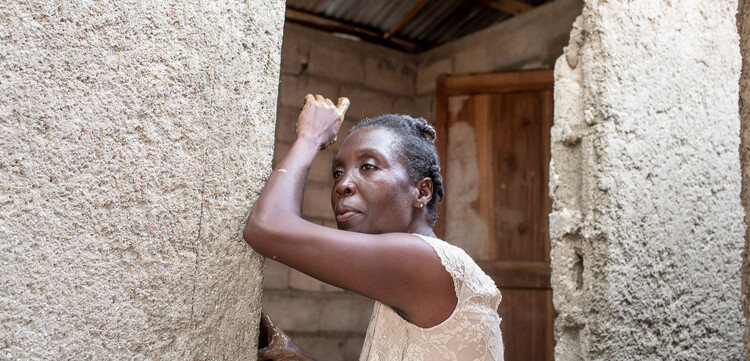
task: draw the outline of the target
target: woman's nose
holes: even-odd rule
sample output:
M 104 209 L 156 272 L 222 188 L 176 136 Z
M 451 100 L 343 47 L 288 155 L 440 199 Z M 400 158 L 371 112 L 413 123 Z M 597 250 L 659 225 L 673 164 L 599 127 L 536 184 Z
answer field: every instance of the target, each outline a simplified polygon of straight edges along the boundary
M 349 196 L 353 194 L 356 188 L 354 184 L 351 180 L 347 175 L 343 175 L 341 180 L 335 185 L 335 191 L 338 196 Z

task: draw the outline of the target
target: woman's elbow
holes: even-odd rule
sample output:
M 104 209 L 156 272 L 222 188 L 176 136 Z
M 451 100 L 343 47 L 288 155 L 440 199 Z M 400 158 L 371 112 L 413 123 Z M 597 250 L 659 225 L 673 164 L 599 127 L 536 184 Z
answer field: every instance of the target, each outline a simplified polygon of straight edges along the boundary
M 263 241 L 267 238 L 264 235 L 264 230 L 261 222 L 255 217 L 251 214 L 247 222 L 243 231 L 243 238 L 248 244 L 251 247 L 257 252 L 263 255 L 264 243 Z

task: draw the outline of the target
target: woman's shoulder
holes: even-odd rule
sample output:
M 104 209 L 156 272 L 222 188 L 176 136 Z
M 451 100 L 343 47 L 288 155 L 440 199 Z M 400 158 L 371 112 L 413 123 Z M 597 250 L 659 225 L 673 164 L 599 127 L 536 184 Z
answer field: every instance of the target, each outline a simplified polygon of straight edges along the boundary
M 421 238 L 429 244 L 440 255 L 441 252 L 455 257 L 467 258 L 472 259 L 462 248 L 456 246 L 449 243 L 444 240 L 438 238 L 417 234 L 413 234 Z
M 452 275 L 461 277 L 462 279 L 465 272 L 466 263 L 475 263 L 471 257 L 462 249 L 447 242 L 441 239 L 417 234 L 415 234 L 432 247 L 439 257 L 443 265 Z
M 418 235 L 433 248 L 438 255 L 447 271 L 454 277 L 454 282 L 459 293 L 461 286 L 467 284 L 474 294 L 480 293 L 490 296 L 497 296 L 499 303 L 500 293 L 495 284 L 495 283 L 463 249 L 438 238 Z

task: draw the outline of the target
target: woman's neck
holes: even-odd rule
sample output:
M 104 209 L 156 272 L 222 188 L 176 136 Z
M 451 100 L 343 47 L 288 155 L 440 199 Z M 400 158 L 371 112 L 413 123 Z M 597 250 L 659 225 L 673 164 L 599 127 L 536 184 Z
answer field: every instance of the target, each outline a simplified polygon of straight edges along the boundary
M 436 236 L 431 226 L 428 225 L 424 223 L 420 223 L 412 227 L 409 231 L 409 233 L 412 233 L 430 237 L 436 238 Z

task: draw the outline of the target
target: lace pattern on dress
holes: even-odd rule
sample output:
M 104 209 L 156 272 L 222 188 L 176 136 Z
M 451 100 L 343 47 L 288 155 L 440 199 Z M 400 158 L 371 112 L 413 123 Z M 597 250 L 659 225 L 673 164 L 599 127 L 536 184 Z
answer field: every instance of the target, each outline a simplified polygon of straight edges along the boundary
M 442 264 L 452 277 L 458 301 L 456 308 L 450 317 L 440 324 L 430 328 L 422 328 L 410 323 L 402 318 L 388 306 L 376 301 L 366 336 L 360 361 L 380 360 L 384 361 L 401 360 L 503 360 L 503 343 L 499 325 L 501 321 L 497 313 L 497 308 L 501 300 L 501 295 L 494 283 L 463 250 L 438 239 L 417 235 L 430 245 L 438 255 Z

